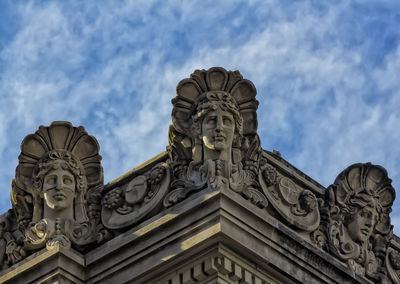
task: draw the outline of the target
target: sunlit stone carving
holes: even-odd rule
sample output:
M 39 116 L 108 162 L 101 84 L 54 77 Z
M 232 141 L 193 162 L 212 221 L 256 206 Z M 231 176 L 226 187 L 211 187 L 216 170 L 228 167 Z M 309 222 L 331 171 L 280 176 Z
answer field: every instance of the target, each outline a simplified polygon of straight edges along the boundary
M 239 72 L 226 71 L 222 68 L 212 68 L 208 70 L 197 70 L 187 79 L 182 80 L 177 87 L 177 96 L 173 101 L 172 120 L 173 124 L 170 128 L 170 150 L 171 160 L 180 161 L 180 164 L 188 164 L 185 174 L 179 178 L 186 186 L 177 188 L 166 197 L 165 205 L 173 204 L 170 199 L 173 195 L 177 202 L 186 197 L 189 192 L 198 190 L 206 185 L 212 188 L 230 188 L 235 191 L 240 192 L 247 191 L 249 176 L 242 166 L 243 157 L 242 152 L 246 148 L 241 145 L 256 135 L 257 121 L 256 110 L 259 102 L 255 99 L 256 89 L 250 81 L 243 79 Z M 267 203 L 260 193 L 256 195 L 264 200 L 259 203 Z
M 314 193 L 308 189 L 296 183 L 288 177 L 279 172 L 272 166 L 267 163 L 266 159 L 262 159 L 260 163 L 261 165 L 258 177 L 260 185 L 272 206 L 280 215 L 284 217 L 287 222 L 299 229 L 310 232 L 318 228 L 320 221 L 320 214 L 318 208 L 318 200 Z
M 385 263 L 385 256 L 389 242 L 392 236 L 392 227 L 389 215 L 395 196 L 395 192 L 385 169 L 381 167 L 368 163 L 366 164 L 355 164 L 349 167 L 340 174 L 333 185 L 329 187 L 328 191 L 329 195 L 328 201 L 330 217 L 328 231 L 329 250 L 340 259 L 346 262 L 351 269 L 357 274 L 366 276 L 371 279 L 378 282 L 385 278 L 383 271 Z
M 72 245 L 77 249 L 83 249 L 85 245 L 96 241 L 99 228 L 100 192 L 103 185 L 103 171 L 100 163 L 99 146 L 95 138 L 87 134 L 83 127 L 73 127 L 69 122 L 55 122 L 47 127 L 41 126 L 35 134 L 28 135 L 21 144 L 21 153 L 19 157 L 19 164 L 16 170 L 16 177 L 13 183 L 11 195 L 13 208 L 7 214 L 2 216 L 7 229 L 3 234 L 2 243 L 5 247 L 6 258 L 2 256 L 6 266 L 12 264 L 20 260 L 29 253 L 45 246 L 49 248 L 59 245 L 68 247 Z
M 171 176 L 169 166 L 165 163 L 160 163 L 145 174 L 136 176 L 127 184 L 122 187 L 117 187 L 106 193 L 103 199 L 102 217 L 102 221 L 107 228 L 112 229 L 116 229 L 123 228 L 132 224 L 136 223 L 141 220 L 156 209 L 159 209 L 169 188 Z
M 152 169 L 133 177 L 129 183 L 110 189 L 103 199 L 102 220 L 108 229 L 119 229 L 132 225 L 149 216 L 162 206 L 166 208 L 175 205 L 194 193 L 207 188 L 211 190 L 231 190 L 241 195 L 260 208 L 266 208 L 270 203 L 281 216 L 285 222 L 298 229 L 309 232 L 317 228 L 320 221 L 317 198 L 313 192 L 276 170 L 268 164 L 267 154 L 262 150 L 257 132 L 257 111 L 256 89 L 251 82 L 243 78 L 238 71 L 227 71 L 223 68 L 215 67 L 208 70 L 197 70 L 188 78 L 181 81 L 177 87 L 177 96 L 173 99 L 172 124 L 169 129 L 168 160 Z M 154 172 L 162 173 L 156 182 L 150 180 Z
M 169 150 L 170 159 L 141 176 L 134 177 L 130 183 L 137 185 L 133 188 L 127 184 L 122 188 L 115 188 L 107 193 L 103 201 L 104 206 L 102 211 L 103 221 L 106 227 L 111 229 L 122 228 L 138 222 L 159 207 L 161 199 L 164 207 L 169 207 L 181 201 L 191 194 L 207 187 L 215 189 L 228 188 L 241 193 L 263 208 L 268 203 L 264 195 L 257 189 L 251 187 L 252 183 L 257 183 L 254 178 L 256 173 L 249 173 L 243 167 L 242 163 L 243 157 L 242 152 L 248 152 L 249 143 L 258 143 L 255 152 L 260 150 L 258 137 L 256 133 L 257 127 L 256 111 L 258 103 L 255 99 L 256 91 L 254 85 L 250 81 L 243 79 L 239 72 L 229 72 L 222 68 L 212 68 L 208 70 L 196 70 L 189 79 L 182 80 L 177 87 L 177 96 L 173 101 L 172 122 L 169 131 Z M 153 173 L 162 173 L 157 180 L 152 180 Z M 247 148 L 242 146 L 245 141 Z
M 217 274 L 227 281 L 253 283 L 286 283 L 291 281 L 309 283 L 400 283 L 400 242 L 393 234 L 389 215 L 395 198 L 395 193 L 385 169 L 371 164 L 354 164 L 340 174 L 333 185 L 326 189 L 286 161 L 278 151 L 262 150 L 257 132 L 257 112 L 256 88 L 238 72 L 215 67 L 208 70 L 197 70 L 177 85 L 177 95 L 172 101 L 172 122 L 168 134 L 169 144 L 164 152 L 105 185 L 97 141 L 81 127 L 73 127 L 69 122 L 55 122 L 26 137 L 22 143 L 19 161 L 11 191 L 12 209 L 0 216 L 0 263 L 1 267 L 0 282 L 25 278 L 31 268 L 26 265 L 34 252 L 45 258 L 32 260 L 33 265 L 45 270 L 40 279 L 68 279 L 74 283 L 98 282 L 133 283 L 187 283 L 216 281 Z M 53 267 L 46 267 L 48 260 L 59 268 L 55 274 Z

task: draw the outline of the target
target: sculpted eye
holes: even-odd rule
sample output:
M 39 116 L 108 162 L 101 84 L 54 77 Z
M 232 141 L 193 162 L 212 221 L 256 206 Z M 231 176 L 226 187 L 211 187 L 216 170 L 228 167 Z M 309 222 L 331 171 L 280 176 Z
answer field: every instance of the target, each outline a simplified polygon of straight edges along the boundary
M 67 185 L 71 185 L 72 183 L 72 179 L 69 177 L 65 177 L 64 176 L 63 183 Z
M 210 117 L 208 118 L 207 119 L 207 123 L 209 124 L 213 124 L 211 125 L 216 124 L 216 118 L 214 117 Z
M 364 210 L 361 211 L 361 217 L 367 218 L 371 219 L 373 214 L 372 211 L 364 209 Z
M 46 183 L 49 184 L 53 185 L 56 184 L 56 178 L 54 177 L 49 177 L 46 179 Z
M 232 125 L 233 123 L 233 121 L 229 118 L 228 117 L 224 117 L 223 119 L 223 123 L 228 126 Z

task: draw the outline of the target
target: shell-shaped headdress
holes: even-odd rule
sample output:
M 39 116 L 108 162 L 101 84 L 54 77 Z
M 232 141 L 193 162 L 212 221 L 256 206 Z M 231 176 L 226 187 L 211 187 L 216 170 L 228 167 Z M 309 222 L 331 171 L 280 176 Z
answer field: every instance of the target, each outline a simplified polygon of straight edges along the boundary
M 235 101 L 243 118 L 243 134 L 256 134 L 257 130 L 257 116 L 256 111 L 258 107 L 258 102 L 255 98 L 257 92 L 255 87 L 252 82 L 243 78 L 239 71 L 228 71 L 220 67 L 214 67 L 207 70 L 195 70 L 193 74 L 188 78 L 184 79 L 178 84 L 176 89 L 177 95 L 172 101 L 173 104 L 172 117 L 174 128 L 181 133 L 188 133 L 193 122 L 192 117 L 195 111 L 201 95 L 210 91 L 222 91 L 228 93 Z
M 387 234 L 390 230 L 391 227 L 389 214 L 395 198 L 395 191 L 391 184 L 391 180 L 388 176 L 387 172 L 383 167 L 369 163 L 358 163 L 350 166 L 340 173 L 336 179 L 329 196 L 331 205 L 336 204 L 339 208 L 337 209 L 341 210 L 347 206 L 352 202 L 351 199 L 358 198 L 373 198 L 383 210 L 382 219 L 376 227 L 377 231 L 383 234 Z
M 88 134 L 82 126 L 76 128 L 69 122 L 58 121 L 50 124 L 50 126 L 40 126 L 38 130 L 33 134 L 26 136 L 21 144 L 21 152 L 19 156 L 19 163 L 16 169 L 16 175 L 11 194 L 11 198 L 13 206 L 18 202 L 16 197 L 20 192 L 25 191 L 33 196 L 34 209 L 32 222 L 37 222 L 41 217 L 41 209 L 34 205 L 40 203 L 39 193 L 35 189 L 35 178 L 36 172 L 42 163 L 47 163 L 46 159 L 65 159 L 72 160 L 77 163 L 76 167 L 80 168 L 80 173 L 83 177 L 85 185 L 80 187 L 84 189 L 79 192 L 74 205 L 79 212 L 78 216 L 83 216 L 81 221 L 86 221 L 87 217 L 83 207 L 86 189 L 103 184 L 103 169 L 101 165 L 101 157 L 99 154 L 100 147 L 96 139 Z
M 51 150 L 64 150 L 72 154 L 76 160 L 80 162 L 84 169 L 88 187 L 95 186 L 103 182 L 103 170 L 101 164 L 101 157 L 99 154 L 100 147 L 96 139 L 88 134 L 82 126 L 78 127 L 74 127 L 70 122 L 52 122 L 49 127 L 40 126 L 38 130 L 33 134 L 26 136 L 21 144 L 21 152 L 19 158 L 19 163 L 16 170 L 16 182 L 18 187 L 30 192 L 32 187 L 32 178 L 33 172 L 39 161 L 47 155 Z

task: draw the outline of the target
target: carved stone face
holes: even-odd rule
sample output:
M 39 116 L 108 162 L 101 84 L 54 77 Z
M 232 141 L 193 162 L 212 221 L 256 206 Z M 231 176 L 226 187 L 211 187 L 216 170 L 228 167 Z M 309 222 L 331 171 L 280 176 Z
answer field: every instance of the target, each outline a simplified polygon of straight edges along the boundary
M 218 107 L 214 110 L 209 112 L 204 118 L 202 122 L 202 139 L 204 144 L 208 149 L 220 151 L 228 149 L 232 146 L 234 136 L 235 128 L 235 123 L 233 115 L 227 111 L 222 110 Z
M 356 242 L 363 243 L 368 240 L 372 233 L 377 220 L 378 215 L 374 207 L 370 205 L 368 205 L 361 209 L 355 214 L 351 220 L 347 225 L 347 229 L 350 237 Z
M 74 199 L 76 195 L 75 193 L 76 189 L 76 184 L 74 176 L 70 171 L 62 169 L 62 166 L 57 166 L 56 169 L 49 171 L 45 177 L 43 183 L 43 192 L 45 201 L 47 206 L 52 209 L 56 211 L 60 211 L 68 208 L 72 208 Z

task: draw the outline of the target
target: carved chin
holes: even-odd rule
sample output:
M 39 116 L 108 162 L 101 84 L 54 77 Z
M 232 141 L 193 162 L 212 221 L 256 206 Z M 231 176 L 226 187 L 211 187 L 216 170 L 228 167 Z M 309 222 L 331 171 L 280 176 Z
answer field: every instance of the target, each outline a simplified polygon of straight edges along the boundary
M 68 200 L 64 199 L 65 200 L 54 200 L 51 202 L 47 203 L 48 207 L 49 207 L 54 210 L 62 210 L 68 208 L 70 204 L 69 204 Z
M 217 141 L 214 143 L 215 147 L 214 145 L 215 150 L 222 151 L 220 150 L 225 150 L 227 147 L 226 143 L 225 143 L 222 141 Z
M 371 234 L 371 233 L 368 229 L 364 229 L 357 232 L 353 233 L 352 239 L 357 242 L 363 243 L 367 241 Z
M 205 147 L 206 147 L 211 150 L 221 151 L 226 149 L 228 148 L 225 142 L 221 141 L 215 141 L 211 143 L 205 143 Z
M 360 239 L 364 241 L 368 239 L 371 233 L 369 229 L 362 229 L 360 233 Z

